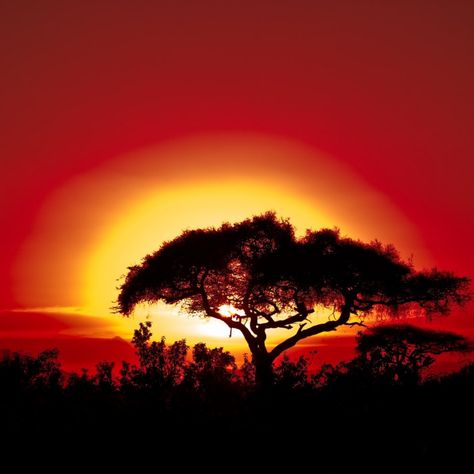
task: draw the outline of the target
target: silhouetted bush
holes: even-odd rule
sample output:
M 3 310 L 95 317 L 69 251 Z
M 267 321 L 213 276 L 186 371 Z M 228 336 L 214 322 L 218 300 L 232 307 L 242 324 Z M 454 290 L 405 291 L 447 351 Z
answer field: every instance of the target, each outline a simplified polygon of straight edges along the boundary
M 50 349 L 40 352 L 37 357 L 25 354 L 21 354 L 8 351 L 4 354 L 0 362 L 0 375 L 1 385 L 3 392 L 12 393 L 35 391 L 50 391 L 57 390 L 62 386 L 63 377 L 58 360 L 59 353 L 57 349 Z

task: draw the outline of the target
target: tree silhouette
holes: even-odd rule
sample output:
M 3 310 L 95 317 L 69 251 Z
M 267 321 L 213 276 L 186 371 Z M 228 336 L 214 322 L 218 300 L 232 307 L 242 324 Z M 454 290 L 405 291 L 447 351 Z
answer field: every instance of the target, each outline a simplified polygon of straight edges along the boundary
M 2 389 L 10 391 L 49 390 L 58 390 L 62 383 L 63 376 L 58 359 L 58 349 L 49 349 L 40 352 L 36 357 L 26 354 L 22 354 L 8 351 L 3 354 L 3 358 L 0 361 L 0 377 Z
M 308 368 L 310 361 L 309 357 L 301 356 L 295 361 L 292 361 L 285 353 L 279 363 L 275 368 L 275 376 L 277 385 L 282 388 L 290 389 L 303 388 L 308 384 Z
M 203 343 L 198 343 L 193 347 L 192 354 L 192 360 L 186 368 L 186 383 L 191 385 L 196 390 L 217 387 L 221 388 L 231 383 L 236 370 L 235 358 L 229 352 L 224 351 L 222 347 L 216 348 L 209 348 Z
M 129 316 L 138 303 L 163 301 L 168 304 L 180 304 L 188 313 L 220 320 L 232 330 L 240 331 L 248 344 L 256 370 L 257 383 L 263 386 L 272 385 L 274 378 L 273 363 L 277 357 L 303 339 L 336 329 L 341 326 L 360 324 L 360 320 L 352 321 L 375 311 L 393 315 L 417 308 L 427 312 L 448 312 L 452 303 L 462 304 L 469 299 L 469 279 L 435 270 L 420 272 L 402 260 L 393 246 L 384 246 L 377 242 L 368 244 L 341 236 L 337 230 L 308 231 L 303 238 L 296 238 L 293 226 L 286 220 L 278 220 L 274 213 L 268 213 L 234 224 L 224 224 L 220 227 L 185 231 L 175 239 L 166 243 L 156 252 L 145 257 L 141 264 L 130 268 L 119 294 L 117 311 Z M 270 349 L 266 345 L 267 331 L 282 328 L 292 332 L 291 336 Z M 314 313 L 325 308 L 332 314 L 323 321 L 319 321 L 324 314 L 314 317 Z
M 357 340 L 357 347 L 358 357 L 349 364 L 360 366 L 365 370 L 369 370 L 373 375 L 385 377 L 392 381 L 403 383 L 416 383 L 420 381 L 421 371 L 436 362 L 434 356 L 449 352 L 455 352 L 466 353 L 472 351 L 473 347 L 471 342 L 463 336 L 449 332 L 431 330 L 405 324 L 397 324 L 393 325 L 382 325 L 371 328 L 358 335 Z
M 111 391 L 115 389 L 115 383 L 113 377 L 114 362 L 106 361 L 100 361 L 96 366 L 96 374 L 94 378 L 94 382 L 99 386 L 101 390 L 106 391 Z
M 172 387 L 178 384 L 184 377 L 188 347 L 185 340 L 175 341 L 172 345 L 167 345 L 164 336 L 158 341 L 151 341 L 152 334 L 151 329 L 152 323 L 148 321 L 145 323 L 140 323 L 139 328 L 134 331 L 134 336 L 132 339 L 132 343 L 135 348 L 138 358 L 139 366 L 132 365 L 125 361 L 122 362 L 122 367 L 120 371 L 120 382 L 122 386 L 130 388 L 137 387 L 152 389 L 160 389 Z

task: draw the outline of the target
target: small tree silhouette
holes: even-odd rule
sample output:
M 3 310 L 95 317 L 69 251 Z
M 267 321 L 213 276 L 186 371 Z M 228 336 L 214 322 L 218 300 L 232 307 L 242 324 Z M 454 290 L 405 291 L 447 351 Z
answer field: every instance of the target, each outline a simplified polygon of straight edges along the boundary
M 255 366 L 257 383 L 262 386 L 272 385 L 274 379 L 273 362 L 280 355 L 303 339 L 336 329 L 341 326 L 359 324 L 353 317 L 362 317 L 373 311 L 383 311 L 389 315 L 402 314 L 413 307 L 429 312 L 448 312 L 452 303 L 461 304 L 469 299 L 468 279 L 436 270 L 418 272 L 408 263 L 402 261 L 394 248 L 376 242 L 369 244 L 342 237 L 334 230 L 309 231 L 301 240 L 295 237 L 294 228 L 288 221 L 277 219 L 274 213 L 267 213 L 233 225 L 225 224 L 220 227 L 186 231 L 172 241 L 166 243 L 156 252 L 145 257 L 141 264 L 130 268 L 119 294 L 117 311 L 129 316 L 138 303 L 163 301 L 169 304 L 179 304 L 191 314 L 213 318 L 242 333 L 250 349 Z M 270 349 L 266 346 L 267 331 L 282 328 L 292 332 L 289 337 Z M 330 309 L 335 316 L 321 322 L 311 321 L 312 313 L 323 308 Z
M 472 343 L 464 336 L 448 332 L 431 330 L 405 324 L 398 324 L 394 325 L 382 325 L 371 328 L 357 336 L 357 347 L 358 357 L 350 364 L 359 366 L 370 371 L 373 375 L 385 377 L 392 381 L 403 383 L 419 383 L 422 370 L 432 365 L 435 361 L 434 356 L 449 352 L 455 352 L 466 353 L 472 351 L 473 347 Z
M 134 386 L 144 388 L 169 388 L 175 386 L 183 379 L 186 365 L 186 356 L 189 349 L 185 340 L 177 341 L 168 346 L 163 336 L 160 341 L 151 341 L 152 334 L 151 329 L 152 323 L 148 321 L 145 323 L 140 323 L 139 328 L 134 331 L 134 336 L 132 342 L 136 350 L 139 362 L 139 367 L 131 365 L 123 360 L 120 372 L 120 382 L 121 386 L 126 387 Z
M 196 389 L 206 389 L 218 387 L 225 387 L 231 383 L 236 370 L 235 358 L 229 352 L 224 351 L 222 347 L 216 348 L 208 348 L 205 343 L 198 343 L 193 347 L 192 354 L 192 361 L 186 368 L 186 382 Z
M 106 391 L 112 391 L 116 389 L 115 384 L 113 376 L 114 362 L 106 361 L 100 361 L 96 366 L 96 374 L 94 377 L 94 381 L 101 390 Z
M 300 356 L 296 361 L 291 361 L 287 354 L 284 354 L 279 364 L 275 368 L 275 373 L 276 383 L 282 388 L 290 389 L 301 388 L 307 386 L 309 382 L 308 377 L 308 370 L 310 359 L 304 356 Z
M 55 349 L 47 349 L 39 353 L 37 357 L 27 354 L 23 354 L 12 352 L 6 352 L 0 362 L 0 380 L 2 380 L 2 388 L 14 392 L 21 392 L 37 390 L 59 390 L 63 382 L 63 376 L 58 359 L 59 350 Z
M 243 362 L 239 369 L 240 373 L 240 377 L 245 387 L 250 387 L 254 385 L 256 376 L 255 373 L 255 367 L 253 363 L 249 359 L 248 354 L 243 354 Z

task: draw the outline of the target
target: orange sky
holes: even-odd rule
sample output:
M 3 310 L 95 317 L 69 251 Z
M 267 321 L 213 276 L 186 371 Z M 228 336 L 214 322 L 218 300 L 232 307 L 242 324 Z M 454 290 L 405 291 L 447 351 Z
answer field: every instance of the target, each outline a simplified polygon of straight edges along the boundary
M 472 186 L 474 141 L 472 135 L 474 105 L 472 56 L 474 7 L 465 1 L 452 5 L 414 0 L 409 4 L 361 2 L 236 2 L 145 2 L 84 5 L 47 1 L 4 4 L 0 7 L 2 75 L 1 148 L 2 273 L 0 277 L 0 346 L 36 350 L 41 343 L 59 345 L 72 365 L 90 364 L 94 352 L 103 359 L 107 343 L 117 360 L 126 352 L 117 336 L 127 341 L 145 311 L 131 321 L 110 314 L 117 282 L 127 267 L 184 229 L 236 220 L 270 208 L 291 219 L 301 233 L 306 227 L 336 226 L 351 236 L 393 243 L 420 267 L 434 265 L 472 276 L 474 227 Z M 151 310 L 156 332 L 174 338 L 205 339 L 239 351 L 243 345 L 238 338 L 228 339 L 218 322 L 207 324 L 178 315 L 167 307 Z M 472 326 L 466 316 L 455 316 L 444 325 L 470 334 Z

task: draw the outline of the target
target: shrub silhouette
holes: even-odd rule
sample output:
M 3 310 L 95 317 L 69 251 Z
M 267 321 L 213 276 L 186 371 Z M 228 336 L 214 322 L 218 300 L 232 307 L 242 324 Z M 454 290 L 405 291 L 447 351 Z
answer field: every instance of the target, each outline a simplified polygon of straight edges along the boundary
M 232 389 L 233 382 L 236 380 L 236 364 L 233 356 L 222 348 L 208 348 L 205 343 L 198 343 L 193 347 L 192 354 L 192 360 L 187 364 L 185 377 L 183 385 L 192 393 L 198 394 L 205 400 L 214 402 L 216 398 L 227 396 L 227 392 Z M 227 403 L 223 399 L 220 403 Z
M 3 389 L 11 393 L 15 393 L 42 390 L 50 391 L 60 389 L 63 379 L 63 377 L 58 360 L 59 351 L 56 349 L 50 349 L 40 352 L 36 358 L 28 354 L 23 354 L 6 351 L 0 363 L 0 377 Z
M 95 384 L 99 386 L 101 390 L 106 391 L 112 391 L 116 389 L 116 384 L 113 377 L 113 371 L 115 364 L 112 362 L 106 361 L 102 361 L 96 365 L 96 374 L 93 379 Z
M 310 362 L 309 358 L 301 355 L 296 361 L 292 361 L 287 354 L 284 354 L 280 362 L 275 366 L 275 380 L 276 384 L 279 388 L 290 389 L 298 389 L 306 387 L 309 383 L 308 376 L 308 369 Z
M 151 327 L 151 322 L 147 321 L 146 323 L 140 323 L 139 328 L 135 330 L 132 342 L 136 350 L 139 362 L 139 366 L 131 365 L 127 362 L 122 362 L 121 376 L 120 380 L 121 384 L 129 387 L 138 386 L 152 388 L 160 388 L 171 387 L 179 383 L 183 379 L 185 368 L 185 361 L 188 350 L 185 340 L 175 342 L 169 347 L 163 337 L 160 341 L 150 341 L 152 336 Z

